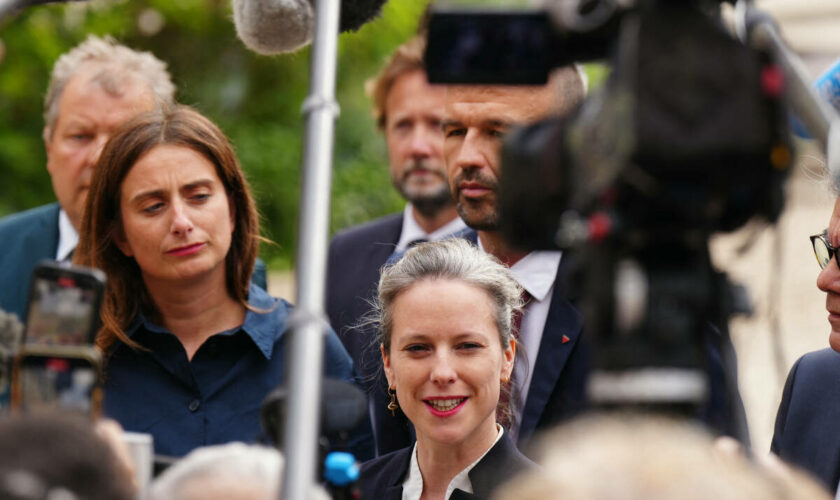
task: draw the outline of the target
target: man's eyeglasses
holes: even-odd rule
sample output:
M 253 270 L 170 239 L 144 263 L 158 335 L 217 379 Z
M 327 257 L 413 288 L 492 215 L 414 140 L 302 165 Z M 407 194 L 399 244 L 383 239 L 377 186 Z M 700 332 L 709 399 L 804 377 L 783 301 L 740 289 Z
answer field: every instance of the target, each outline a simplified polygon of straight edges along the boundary
M 828 240 L 827 230 L 820 234 L 810 236 L 811 241 L 816 258 L 821 269 L 824 269 L 829 263 L 833 256 L 839 268 L 840 266 L 840 255 L 836 248 L 831 245 Z

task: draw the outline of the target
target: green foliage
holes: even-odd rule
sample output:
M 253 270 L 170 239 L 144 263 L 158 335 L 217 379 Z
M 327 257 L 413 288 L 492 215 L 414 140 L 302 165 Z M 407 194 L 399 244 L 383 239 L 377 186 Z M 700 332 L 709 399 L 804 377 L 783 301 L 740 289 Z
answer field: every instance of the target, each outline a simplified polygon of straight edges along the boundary
M 589 91 L 591 92 L 601 87 L 605 84 L 610 72 L 610 67 L 603 63 L 588 63 L 583 65 L 583 68 L 588 80 Z
M 263 234 L 277 245 L 264 245 L 260 255 L 274 267 L 289 267 L 294 259 L 304 122 L 299 109 L 308 92 L 309 50 L 273 57 L 260 56 L 247 50 L 235 35 L 229 0 L 92 0 L 88 2 L 32 8 L 0 24 L 0 35 L 6 54 L 0 62 L 0 216 L 55 200 L 45 166 L 45 156 L 41 136 L 43 99 L 52 65 L 60 55 L 82 41 L 88 34 L 111 35 L 133 48 L 151 51 L 167 63 L 179 90 L 179 101 L 194 106 L 219 124 L 231 139 L 251 183 L 261 212 Z M 335 159 L 331 204 L 331 220 L 333 231 L 401 209 L 402 201 L 391 185 L 384 142 L 370 115 L 370 103 L 364 92 L 364 82 L 375 74 L 395 47 L 412 36 L 425 9 L 426 0 L 388 0 L 379 19 L 364 26 L 356 33 L 343 34 L 339 40 L 337 96 L 342 109 L 336 128 Z M 597 85 L 606 74 L 603 66 L 587 65 L 590 82 Z
M 45 166 L 45 156 L 41 135 L 43 124 L 43 99 L 52 65 L 59 56 L 83 40 L 88 34 L 111 35 L 131 47 L 152 52 L 167 63 L 179 89 L 178 100 L 194 106 L 219 124 L 232 140 L 253 188 L 262 216 L 263 234 L 277 245 L 264 245 L 260 254 L 274 267 L 288 267 L 294 258 L 304 121 L 299 109 L 308 91 L 309 50 L 275 57 L 260 56 L 248 51 L 236 37 L 229 0 L 94 0 L 82 3 L 31 8 L 0 24 L 0 39 L 6 54 L 0 62 L 0 216 L 55 200 Z M 377 71 L 387 54 L 413 34 L 426 2 L 415 0 L 389 0 L 380 19 L 363 27 L 359 32 L 340 36 L 337 95 L 343 110 L 336 127 L 335 162 L 331 218 L 334 231 L 401 208 L 401 200 L 390 184 L 383 140 L 374 127 L 369 102 L 363 91 L 363 82 Z

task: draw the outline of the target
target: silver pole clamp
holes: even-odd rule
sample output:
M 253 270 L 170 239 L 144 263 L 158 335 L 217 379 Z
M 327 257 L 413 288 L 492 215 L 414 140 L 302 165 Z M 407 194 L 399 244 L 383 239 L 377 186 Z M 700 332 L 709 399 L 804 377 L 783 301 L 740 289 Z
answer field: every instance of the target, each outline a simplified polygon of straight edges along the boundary
M 332 114 L 334 118 L 338 118 L 340 115 L 340 105 L 333 99 L 328 99 L 318 96 L 309 96 L 304 101 L 301 108 L 301 113 L 305 116 L 314 111 L 326 110 Z

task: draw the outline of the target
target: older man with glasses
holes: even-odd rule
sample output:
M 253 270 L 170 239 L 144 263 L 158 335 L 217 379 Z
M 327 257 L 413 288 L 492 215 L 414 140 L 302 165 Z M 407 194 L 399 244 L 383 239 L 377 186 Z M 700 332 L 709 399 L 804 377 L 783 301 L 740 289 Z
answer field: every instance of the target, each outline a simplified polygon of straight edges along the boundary
M 822 481 L 827 488 L 839 498 L 838 485 L 840 481 L 840 300 L 840 256 L 837 251 L 840 246 L 840 197 L 838 197 L 827 230 L 810 238 L 820 270 L 817 280 L 817 286 L 826 293 L 826 308 L 829 314 L 828 320 L 831 328 L 828 348 L 806 354 L 796 361 L 788 376 L 777 415 L 771 450 L 785 460 L 810 472 Z

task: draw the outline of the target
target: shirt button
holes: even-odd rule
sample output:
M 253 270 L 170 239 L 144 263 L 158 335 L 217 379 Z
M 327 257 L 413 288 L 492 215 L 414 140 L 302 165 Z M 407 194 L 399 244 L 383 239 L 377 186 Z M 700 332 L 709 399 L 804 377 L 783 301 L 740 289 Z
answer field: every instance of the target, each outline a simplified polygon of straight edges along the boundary
M 188 409 L 192 412 L 194 412 L 198 410 L 200 406 L 200 400 L 196 399 L 196 400 L 191 401 L 188 407 Z

